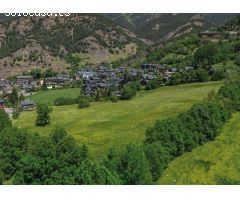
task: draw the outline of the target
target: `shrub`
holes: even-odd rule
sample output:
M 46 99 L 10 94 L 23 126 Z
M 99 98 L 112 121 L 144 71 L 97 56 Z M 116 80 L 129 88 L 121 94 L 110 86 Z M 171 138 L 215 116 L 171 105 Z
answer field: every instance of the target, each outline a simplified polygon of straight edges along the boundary
M 139 83 L 135 82 L 130 82 L 132 83 L 128 83 L 123 86 L 122 92 L 121 99 L 126 100 L 128 100 L 135 96 L 138 90 L 139 91 L 141 89 L 141 85 Z
M 70 98 L 60 97 L 56 99 L 55 98 L 54 105 L 57 106 L 70 105 L 78 103 L 77 102 L 77 98 Z
M 159 84 L 157 80 L 152 80 L 148 82 L 146 86 L 146 90 L 150 90 L 155 89 L 159 87 Z
M 118 97 L 115 95 L 111 95 L 110 98 L 111 102 L 114 103 L 118 102 Z
M 80 98 L 78 101 L 78 108 L 81 109 L 86 108 L 90 106 L 89 101 L 87 98 Z

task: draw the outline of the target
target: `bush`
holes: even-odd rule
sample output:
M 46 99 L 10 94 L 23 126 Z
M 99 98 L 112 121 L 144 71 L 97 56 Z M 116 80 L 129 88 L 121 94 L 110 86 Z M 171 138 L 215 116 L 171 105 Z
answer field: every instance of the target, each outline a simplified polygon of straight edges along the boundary
M 2 172 L 5 179 L 8 179 L 14 175 L 17 169 L 17 163 L 26 152 L 27 147 L 28 143 L 28 139 L 27 133 L 22 130 L 16 129 L 18 128 L 14 128 L 10 127 L 12 128 L 7 128 L 0 132 L 0 160 L 1 164 L 0 168 L 0 172 Z
M 155 89 L 159 87 L 159 84 L 157 80 L 152 80 L 148 82 L 146 86 L 146 90 L 150 90 Z
M 77 102 L 77 98 L 70 98 L 60 97 L 56 99 L 55 98 L 54 105 L 57 106 L 70 105 L 78 103 Z
M 121 99 L 126 100 L 128 100 L 132 98 L 136 95 L 137 91 L 139 91 L 141 89 L 141 85 L 139 83 L 135 82 L 130 82 L 132 83 L 128 83 L 123 86 L 122 92 Z
M 78 101 L 78 108 L 81 109 L 86 108 L 90 106 L 89 101 L 87 98 L 80 98 Z
M 118 102 L 118 97 L 115 95 L 111 95 L 110 98 L 111 102 L 114 103 Z

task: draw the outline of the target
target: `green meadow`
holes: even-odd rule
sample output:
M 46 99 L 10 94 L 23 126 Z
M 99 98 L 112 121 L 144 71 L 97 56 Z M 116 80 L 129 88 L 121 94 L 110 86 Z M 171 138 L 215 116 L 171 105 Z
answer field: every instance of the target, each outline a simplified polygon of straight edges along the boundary
M 132 142 L 137 143 L 143 142 L 145 138 L 145 132 L 147 128 L 155 123 L 157 119 L 162 119 L 175 116 L 180 113 L 190 108 L 193 104 L 202 100 L 212 90 L 218 90 L 222 84 L 221 82 L 211 82 L 207 83 L 200 83 L 163 87 L 155 90 L 139 92 L 136 97 L 128 101 L 120 101 L 116 103 L 106 102 L 101 102 L 91 103 L 91 107 L 84 109 L 77 109 L 77 105 L 53 107 L 53 112 L 51 115 L 51 125 L 42 128 L 35 126 L 36 115 L 35 111 L 29 111 L 23 112 L 18 120 L 14 120 L 13 122 L 15 126 L 28 129 L 30 131 L 36 131 L 42 135 L 47 135 L 57 126 L 61 126 L 81 143 L 86 144 L 89 148 L 90 154 L 96 158 L 107 152 L 110 147 L 122 148 L 124 146 Z M 40 102 L 42 97 L 42 101 L 46 101 L 46 98 L 50 98 L 48 93 L 36 95 L 32 98 Z
M 207 143 L 202 146 L 195 149 L 192 152 L 186 153 L 172 161 L 162 175 L 158 182 L 160 184 L 240 184 L 240 120 L 240 113 L 235 113 L 232 118 L 224 127 L 221 134 L 213 141 Z
M 45 103 L 51 105 L 53 105 L 56 98 L 61 97 L 67 97 L 74 98 L 80 95 L 80 89 L 78 88 L 69 88 L 67 89 L 58 89 L 54 90 L 40 91 L 31 96 L 30 99 L 31 99 L 37 103 Z

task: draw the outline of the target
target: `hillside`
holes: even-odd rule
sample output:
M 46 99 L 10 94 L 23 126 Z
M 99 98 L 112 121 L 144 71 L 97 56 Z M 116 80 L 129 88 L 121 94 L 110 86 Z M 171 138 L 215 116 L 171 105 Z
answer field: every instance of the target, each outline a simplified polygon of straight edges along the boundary
M 220 184 L 240 184 L 240 160 L 239 162 L 240 153 L 240 127 L 239 122 L 240 118 L 240 114 L 236 113 L 230 121 L 225 125 L 223 130 L 221 134 L 217 137 L 215 141 L 210 142 L 194 150 L 179 157 L 172 161 L 162 175 L 158 182 L 160 184 L 178 184 L 182 185 L 189 184 L 213 184 L 211 185 Z
M 223 30 L 236 31 L 238 31 L 240 28 L 240 16 L 236 16 L 238 17 L 234 18 L 226 23 L 223 27 Z
M 191 46 L 188 54 L 185 52 L 189 44 L 185 44 L 183 52 L 181 52 L 182 46 L 175 48 L 168 41 L 175 41 L 184 37 L 190 33 L 201 30 L 211 29 L 222 24 L 238 14 L 100 14 L 73 14 L 68 17 L 30 17 L 8 18 L 2 14 L 0 18 L 0 78 L 5 78 L 22 73 L 36 67 L 44 69 L 48 68 L 52 68 L 56 71 L 61 72 L 71 69 L 70 64 L 66 62 L 66 55 L 70 54 L 80 58 L 80 66 L 87 65 L 96 65 L 108 63 L 113 63 L 116 67 L 123 63 L 129 65 L 137 65 L 140 61 L 172 64 L 178 64 L 180 59 L 182 65 L 188 64 L 194 50 L 199 46 L 195 45 L 195 49 Z M 158 51 L 158 47 L 162 48 L 163 44 L 171 46 L 172 50 L 167 47 L 168 52 L 159 59 L 150 59 L 144 60 L 146 54 Z M 147 49 L 154 43 L 157 45 Z
M 64 128 L 67 132 L 73 136 L 81 143 L 86 144 L 89 148 L 91 155 L 97 158 L 101 155 L 107 152 L 110 147 L 115 147 L 120 148 L 124 147 L 131 142 L 140 143 L 145 139 L 145 134 L 146 128 L 153 125 L 157 119 L 163 119 L 174 116 L 190 108 L 192 104 L 200 101 L 213 89 L 217 90 L 221 86 L 222 82 L 211 82 L 207 83 L 202 83 L 183 85 L 172 87 L 165 87 L 150 91 L 143 91 L 138 94 L 137 97 L 129 101 L 122 101 L 115 103 L 106 102 L 92 103 L 89 108 L 82 110 L 77 109 L 77 105 L 54 107 L 52 115 L 51 125 L 43 128 L 37 127 L 34 125 L 36 117 L 35 111 L 23 112 L 18 120 L 14 120 L 13 122 L 15 126 L 25 128 L 32 131 L 36 131 L 43 135 L 45 135 L 49 133 L 58 125 Z M 34 99 L 40 102 L 48 97 L 55 91 L 50 91 L 48 94 L 43 92 L 42 99 Z
M 59 71 L 66 70 L 69 66 L 64 59 L 65 55 L 72 54 L 79 56 L 82 64 L 97 64 L 104 62 L 112 61 L 135 54 L 136 52 L 144 42 L 136 37 L 134 34 L 127 30 L 121 28 L 100 15 L 94 14 L 73 14 L 67 17 L 23 17 L 0 23 L 0 71 L 1 77 L 6 77 L 14 74 L 18 74 L 33 67 L 38 67 L 45 68 L 50 67 Z
M 135 65 L 139 66 L 143 63 L 151 63 L 168 64 L 174 67 L 179 68 L 191 67 L 212 66 L 223 66 L 214 68 L 219 69 L 226 75 L 230 72 L 232 68 L 238 68 L 239 64 L 239 49 L 240 39 L 239 35 L 240 31 L 239 26 L 239 17 L 237 17 L 227 23 L 223 27 L 219 27 L 216 32 L 214 29 L 208 29 L 201 32 L 197 32 L 189 33 L 183 36 L 174 39 L 164 43 L 163 45 L 151 47 L 147 53 L 134 61 Z M 214 35 L 210 35 L 213 33 Z
M 132 31 L 136 34 L 147 39 L 157 42 L 164 40 L 172 39 L 195 30 L 205 29 L 209 27 L 221 26 L 225 24 L 229 20 L 238 15 L 236 14 L 225 14 L 221 13 L 209 14 L 211 13 L 205 14 L 170 14 L 150 13 L 140 14 L 134 13 L 136 14 L 104 14 L 104 16 L 125 28 L 126 28 Z

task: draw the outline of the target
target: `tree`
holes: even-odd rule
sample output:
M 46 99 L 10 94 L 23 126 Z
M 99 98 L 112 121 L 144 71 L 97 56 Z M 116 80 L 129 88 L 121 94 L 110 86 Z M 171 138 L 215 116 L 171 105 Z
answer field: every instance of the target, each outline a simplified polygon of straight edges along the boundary
M 75 139 L 67 134 L 64 129 L 58 127 L 47 137 L 40 137 L 39 135 L 35 135 L 34 138 L 28 140 L 28 148 L 26 153 L 22 155 L 22 156 L 17 163 L 17 170 L 13 178 L 13 183 L 16 184 L 78 184 L 78 169 L 80 168 L 88 162 L 88 151 L 86 146 L 79 146 Z M 97 178 L 93 172 L 93 176 Z M 88 184 L 92 184 L 95 182 L 91 182 Z
M 53 77 L 57 75 L 57 73 L 55 70 L 54 72 L 52 68 L 48 68 L 44 73 L 44 75 L 43 73 L 44 78 Z
M 111 171 L 105 166 L 97 162 L 87 162 L 83 164 L 77 169 L 76 176 L 76 183 L 79 184 L 89 184 L 108 185 L 116 185 L 122 184 L 122 180 L 120 178 L 116 173 Z
M 118 172 L 120 177 L 121 177 L 124 182 L 124 184 L 132 185 L 143 184 L 151 184 L 152 182 L 152 178 L 150 170 L 150 166 L 142 147 L 138 146 L 134 144 L 129 144 L 126 149 L 121 155 L 120 160 L 120 164 L 118 168 Z
M 168 163 L 171 159 L 172 157 L 169 153 L 167 149 L 162 146 L 157 142 L 153 142 L 155 143 L 145 145 L 144 148 L 145 153 L 150 165 L 151 172 L 153 179 L 153 181 L 155 181 L 159 178 L 163 171 L 166 167 Z
M 43 83 L 41 87 L 41 90 L 47 90 L 47 86 L 46 81 L 47 80 L 43 79 Z
M 238 66 L 240 66 L 240 55 L 237 55 L 235 59 L 235 64 Z
M 137 92 L 138 91 L 142 88 L 140 86 L 139 88 L 139 83 L 133 82 L 129 83 L 128 83 L 123 86 L 122 92 L 121 99 L 126 100 L 128 100 L 135 96 Z
M 215 63 L 217 52 L 218 54 L 218 51 L 215 44 L 211 43 L 208 43 L 204 45 L 203 46 L 196 50 L 193 56 L 193 62 L 195 66 L 200 67 L 206 67 Z
M 43 173 L 43 168 L 41 165 L 40 160 L 35 157 L 35 156 L 26 154 L 28 155 L 24 155 L 17 163 L 17 168 L 19 169 L 14 176 L 13 183 L 16 184 L 29 184 L 27 185 L 34 184 L 41 184 L 42 182 L 41 177 L 43 176 L 42 171 Z
M 5 112 L 2 110 L 0 110 L 0 133 L 4 128 L 9 127 L 11 127 L 12 124 L 10 119 L 9 118 L 9 117 L 6 112 Z
M 30 75 L 32 75 L 34 79 L 40 79 L 42 75 L 41 70 L 40 68 L 35 68 L 31 70 Z
M 18 93 L 18 92 L 16 88 L 13 88 L 12 92 L 9 98 L 9 100 L 12 104 L 16 106 L 17 105 L 19 100 Z
M 152 143 L 156 141 L 157 141 L 164 147 L 168 148 L 169 151 L 172 156 L 177 156 L 181 155 L 184 151 L 184 142 L 182 132 L 183 127 L 179 120 L 172 118 L 174 119 L 158 120 L 156 123 L 154 127 L 147 130 L 146 133 L 146 142 L 148 143 Z
M 20 130 L 16 128 L 11 127 L 9 128 L 5 128 L 0 134 L 0 171 L 2 171 L 5 179 L 11 178 L 13 174 L 17 171 L 17 163 L 26 152 L 28 144 L 28 136 L 26 132 L 22 130 Z
M 47 126 L 45 125 L 50 124 L 50 113 L 52 112 L 52 108 L 45 104 L 38 104 L 37 107 L 37 115 L 36 126 Z
M 217 96 L 221 101 L 224 105 L 224 107 L 231 111 L 240 111 L 240 81 L 230 81 L 226 83 L 220 88 L 218 93 Z
M 14 109 L 13 111 L 12 118 L 14 119 L 18 119 L 20 115 L 20 113 L 18 109 Z
M 82 59 L 78 56 L 75 56 L 71 54 L 69 54 L 65 56 L 65 59 L 67 63 L 71 65 L 72 69 L 72 71 L 77 71 L 79 67 L 80 63 Z
M 201 67 L 200 67 L 196 70 L 195 74 L 196 72 L 196 77 L 197 81 L 202 82 L 210 81 L 210 77 L 208 71 L 205 69 Z

